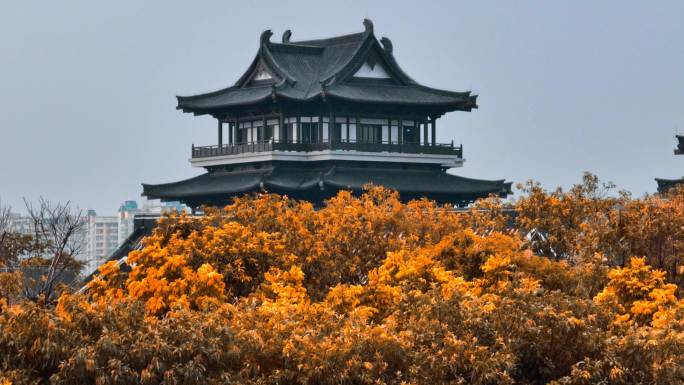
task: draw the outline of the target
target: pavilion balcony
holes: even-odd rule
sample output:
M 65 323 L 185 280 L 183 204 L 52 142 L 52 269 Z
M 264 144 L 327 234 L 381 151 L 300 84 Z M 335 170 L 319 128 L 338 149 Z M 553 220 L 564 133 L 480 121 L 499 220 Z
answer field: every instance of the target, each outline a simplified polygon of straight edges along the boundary
M 327 151 L 353 151 L 359 153 L 383 153 L 439 155 L 463 159 L 463 145 L 456 146 L 452 143 L 445 144 L 441 143 L 408 143 L 386 142 L 369 142 L 345 140 L 347 141 L 325 141 L 310 143 L 287 141 L 265 141 L 231 145 L 192 146 L 191 156 L 192 160 L 198 160 L 204 158 L 220 157 L 254 153 L 277 152 L 302 152 L 300 153 Z

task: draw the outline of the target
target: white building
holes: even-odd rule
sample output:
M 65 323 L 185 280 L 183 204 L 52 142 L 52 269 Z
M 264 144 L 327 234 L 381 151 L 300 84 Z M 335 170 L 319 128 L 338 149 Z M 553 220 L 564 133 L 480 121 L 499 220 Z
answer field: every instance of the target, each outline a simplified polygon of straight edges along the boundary
M 85 220 L 86 225 L 82 232 L 75 235 L 74 241 L 82 243 L 81 253 L 75 256 L 77 260 L 85 263 L 82 273 L 86 275 L 91 273 L 107 260 L 128 237 L 134 230 L 134 217 L 139 214 L 149 214 L 156 215 L 175 210 L 180 212 L 188 207 L 177 202 L 161 202 L 157 200 L 143 200 L 141 209 L 136 201 L 128 200 L 120 206 L 116 216 L 98 216 L 95 210 L 88 210 Z M 33 222 L 29 217 L 12 214 L 10 226 L 10 231 L 30 235 L 34 234 Z
M 122 244 L 126 239 L 134 230 L 134 219 L 135 215 L 142 212 L 138 207 L 137 202 L 132 200 L 126 200 L 120 207 L 118 211 L 118 245 Z
M 122 244 L 134 230 L 134 219 L 137 214 L 152 214 L 157 215 L 174 210 L 181 212 L 188 207 L 177 202 L 161 202 L 157 200 L 148 200 L 144 199 L 142 203 L 142 209 L 139 208 L 137 202 L 132 200 L 125 201 L 119 208 L 116 216 L 97 216 L 94 210 L 90 210 L 88 214 L 87 249 L 86 266 L 83 273 L 88 274 L 96 269 L 109 258 L 114 251 Z
M 116 216 L 97 216 L 95 210 L 89 210 L 87 216 L 86 245 L 86 251 L 84 261 L 86 265 L 84 268 L 84 273 L 88 274 L 100 265 L 115 251 L 119 244 L 119 230 L 118 226 L 119 218 Z

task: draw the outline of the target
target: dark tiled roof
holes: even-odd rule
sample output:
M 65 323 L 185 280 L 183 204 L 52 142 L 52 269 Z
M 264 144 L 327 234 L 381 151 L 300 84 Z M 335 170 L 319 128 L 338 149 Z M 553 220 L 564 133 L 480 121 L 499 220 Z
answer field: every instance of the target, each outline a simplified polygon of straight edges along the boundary
M 262 34 L 260 48 L 250 67 L 234 86 L 210 93 L 178 98 L 178 109 L 199 114 L 207 113 L 226 108 L 268 101 L 269 97 L 305 101 L 327 97 L 370 103 L 382 103 L 426 105 L 434 105 L 446 111 L 459 110 L 469 110 L 477 107 L 475 97 L 468 92 L 454 92 L 434 89 L 420 85 L 403 72 L 392 55 L 392 45 L 388 38 L 382 38 L 382 46 L 376 38 L 370 21 L 364 21 L 365 32 L 324 39 L 293 42 L 289 41 L 289 34 L 283 43 L 270 43 L 271 32 L 267 31 Z M 376 81 L 350 80 L 354 72 L 366 61 L 369 55 L 382 64 L 390 74 L 392 84 L 383 84 Z M 274 79 L 269 82 L 250 82 L 250 76 L 259 65 L 266 67 Z
M 684 136 L 682 135 L 676 135 L 677 141 L 677 146 L 674 151 L 675 155 L 680 155 L 684 154 Z
M 658 187 L 657 188 L 657 192 L 662 193 L 666 192 L 675 186 L 684 185 L 684 178 L 674 179 L 669 179 L 655 178 Z
M 369 168 L 330 166 L 315 168 L 307 166 L 291 166 L 287 165 L 247 171 L 223 172 L 207 173 L 178 182 L 154 185 L 143 184 L 143 194 L 151 199 L 179 200 L 191 206 L 197 206 L 203 204 L 228 204 L 232 197 L 251 192 L 265 191 L 301 197 L 315 202 L 335 194 L 340 190 L 346 189 L 358 192 L 362 190 L 364 185 L 370 183 L 387 187 L 398 191 L 404 200 L 425 197 L 442 202 L 458 203 L 469 202 L 493 194 L 504 197 L 511 193 L 511 183 L 503 180 L 483 180 L 466 178 L 431 169 L 417 169 Z

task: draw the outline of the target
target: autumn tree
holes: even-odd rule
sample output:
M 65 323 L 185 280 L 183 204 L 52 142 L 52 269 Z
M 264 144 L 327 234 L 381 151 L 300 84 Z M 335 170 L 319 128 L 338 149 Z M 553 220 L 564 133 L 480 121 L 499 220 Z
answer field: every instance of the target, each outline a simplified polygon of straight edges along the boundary
M 611 246 L 611 240 L 635 236 L 625 228 L 637 225 L 616 214 L 641 204 L 626 195 L 611 197 L 599 192 L 595 178 L 569 192 L 536 190 L 509 206 L 493 197 L 463 212 L 425 200 L 402 203 L 395 192 L 373 187 L 359 197 L 343 191 L 317 210 L 308 203 L 268 194 L 243 197 L 223 208 L 205 208 L 203 216 L 173 213 L 162 216 L 154 233 L 143 241 L 141 249 L 130 253 L 126 270 L 114 263 L 104 264 L 83 295 L 63 294 L 54 309 L 31 303 L 0 304 L 0 378 L 11 383 L 186 384 L 436 384 L 676 384 L 684 382 L 684 305 L 669 274 L 649 263 L 651 256 L 627 259 L 623 266 L 615 257 L 633 250 L 628 242 Z M 535 226 L 550 234 L 546 244 L 533 244 L 522 230 Z M 646 226 L 639 235 L 655 239 L 660 227 Z M 506 216 L 513 210 L 519 215 L 518 227 Z M 644 197 L 676 205 L 667 197 Z

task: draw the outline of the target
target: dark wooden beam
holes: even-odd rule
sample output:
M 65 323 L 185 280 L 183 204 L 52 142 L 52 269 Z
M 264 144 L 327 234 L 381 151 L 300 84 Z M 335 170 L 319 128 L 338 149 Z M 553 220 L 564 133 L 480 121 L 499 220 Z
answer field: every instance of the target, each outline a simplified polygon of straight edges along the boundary
M 223 141 L 222 122 L 219 118 L 218 121 L 218 145 L 222 147 Z
M 335 138 L 333 137 L 335 133 L 335 125 L 336 125 L 334 112 L 331 109 L 329 113 L 328 134 L 328 140 L 331 142 L 340 140 L 338 139 L 340 138 Z
M 403 143 L 403 119 L 400 117 L 398 121 L 398 143 L 401 144 Z
M 279 120 L 279 132 L 280 130 L 279 141 L 281 142 L 285 142 L 286 134 L 286 130 L 284 124 L 284 117 L 282 111 L 281 111 L 278 118 Z
M 266 141 L 267 139 L 265 136 L 267 131 L 266 127 L 267 125 L 267 121 L 265 113 L 262 118 L 262 136 L 261 134 L 262 141 Z
M 436 143 L 436 121 L 433 117 L 431 120 L 431 127 L 432 143 L 433 147 Z

